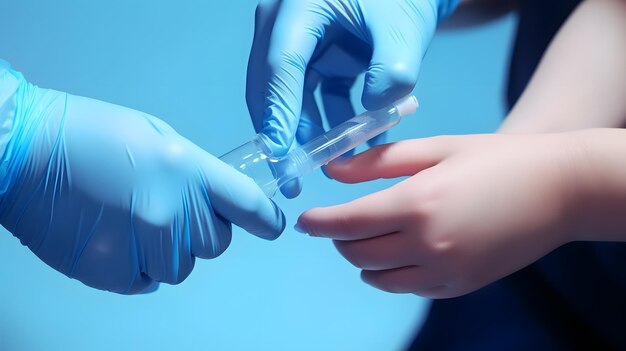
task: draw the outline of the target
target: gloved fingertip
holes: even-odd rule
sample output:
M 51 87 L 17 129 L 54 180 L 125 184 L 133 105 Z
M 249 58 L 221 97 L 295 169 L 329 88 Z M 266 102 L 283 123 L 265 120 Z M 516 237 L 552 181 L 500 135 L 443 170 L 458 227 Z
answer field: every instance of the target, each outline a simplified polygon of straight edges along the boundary
M 274 201 L 270 200 L 274 208 L 276 221 L 276 227 L 271 230 L 263 235 L 261 238 L 266 240 L 271 241 L 275 240 L 281 236 L 286 227 L 286 218 L 283 212 L 280 208 Z
M 381 97 L 381 94 L 375 93 L 364 93 L 361 102 L 364 108 L 369 111 L 374 111 L 379 110 L 387 106 L 391 103 L 391 99 L 385 97 Z
M 369 111 L 378 110 L 390 105 L 397 100 L 411 93 L 417 82 L 419 69 L 403 63 L 394 63 L 396 64 L 377 65 L 366 73 L 364 90 L 362 96 L 362 104 Z
M 295 179 L 288 182 L 280 188 L 282 194 L 288 199 L 292 199 L 296 197 L 301 193 L 303 185 L 302 180 L 298 178 L 299 179 Z

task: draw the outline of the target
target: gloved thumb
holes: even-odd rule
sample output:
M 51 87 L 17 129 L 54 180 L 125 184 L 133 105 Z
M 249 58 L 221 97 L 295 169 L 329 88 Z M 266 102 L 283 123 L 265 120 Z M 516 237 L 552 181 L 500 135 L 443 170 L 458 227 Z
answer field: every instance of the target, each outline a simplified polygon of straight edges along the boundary
M 285 218 L 283 213 L 273 201 L 269 199 L 252 179 L 244 175 L 225 163 L 202 150 L 198 150 L 201 176 L 205 182 L 207 200 L 221 217 L 258 237 L 270 240 L 276 239 L 282 232 L 285 226 Z

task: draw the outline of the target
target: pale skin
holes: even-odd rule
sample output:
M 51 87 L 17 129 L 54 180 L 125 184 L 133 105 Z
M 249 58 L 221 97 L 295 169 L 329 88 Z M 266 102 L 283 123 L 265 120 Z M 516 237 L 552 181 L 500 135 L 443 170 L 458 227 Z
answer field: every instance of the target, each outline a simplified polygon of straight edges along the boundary
M 347 260 L 362 270 L 362 280 L 375 287 L 392 293 L 412 293 L 431 298 L 449 298 L 469 293 L 528 265 L 562 245 L 574 241 L 626 241 L 626 130 L 620 129 L 626 121 L 626 0 L 587 0 L 580 5 L 555 38 L 525 93 L 497 135 L 449 136 L 405 141 L 373 148 L 348 160 L 331 164 L 325 171 L 340 182 L 355 183 L 381 178 L 410 177 L 389 188 L 342 205 L 311 209 L 300 216 L 297 227 L 313 236 L 333 239 L 338 250 Z

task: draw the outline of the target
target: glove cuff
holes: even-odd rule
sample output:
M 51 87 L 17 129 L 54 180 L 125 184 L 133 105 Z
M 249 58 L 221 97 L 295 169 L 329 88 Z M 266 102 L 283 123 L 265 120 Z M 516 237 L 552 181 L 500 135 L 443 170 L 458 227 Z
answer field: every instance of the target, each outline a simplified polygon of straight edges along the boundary
M 6 61 L 0 60 L 0 201 L 11 186 L 23 162 L 34 131 L 43 117 L 33 118 L 27 118 L 32 113 L 30 104 L 38 89 L 27 82 L 21 73 L 14 71 Z
M 11 131 L 14 123 L 16 106 L 16 99 L 15 94 L 23 78 L 20 74 L 11 70 L 9 63 L 8 63 L 0 58 L 0 153 L 1 157 L 0 160 L 5 160 L 4 156 L 11 136 Z M 0 175 L 0 179 L 5 177 L 4 171 Z
M 439 0 L 438 3 L 438 22 L 440 23 L 448 17 L 455 11 L 458 6 L 460 2 L 460 0 Z

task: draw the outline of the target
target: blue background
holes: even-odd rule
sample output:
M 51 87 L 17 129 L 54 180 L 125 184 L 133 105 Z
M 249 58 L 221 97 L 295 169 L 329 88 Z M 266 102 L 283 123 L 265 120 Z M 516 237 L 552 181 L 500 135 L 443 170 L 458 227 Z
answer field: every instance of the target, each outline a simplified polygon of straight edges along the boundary
M 290 221 L 284 235 L 276 242 L 265 242 L 236 229 L 230 250 L 215 260 L 198 262 L 194 273 L 180 286 L 162 286 L 157 293 L 145 296 L 121 296 L 93 290 L 54 271 L 42 263 L 3 228 L 0 233 L 0 350 L 21 350 L 213 349 L 222 350 L 393 350 L 403 348 L 423 320 L 429 302 L 418 297 L 393 295 L 374 290 L 360 281 L 359 272 L 339 256 L 329 241 L 309 238 L 291 229 L 298 215 L 310 207 L 337 204 L 386 187 L 392 180 L 350 186 L 333 183 L 318 172 L 305 180 L 305 191 L 297 200 L 276 199 Z M 246 64 L 253 31 L 255 0 L 154 2 L 150 1 L 40 1 L 4 1 L 0 8 L 0 55 L 35 84 L 136 108 L 166 120 L 183 135 L 218 156 L 252 138 L 253 132 L 244 101 Z M 510 16 L 468 30 L 439 33 L 428 53 L 416 92 L 423 106 L 417 115 L 406 119 L 389 134 L 392 140 L 436 135 L 494 131 L 503 115 L 503 91 L 515 18 Z M 354 101 L 358 101 L 359 88 L 354 90 Z

